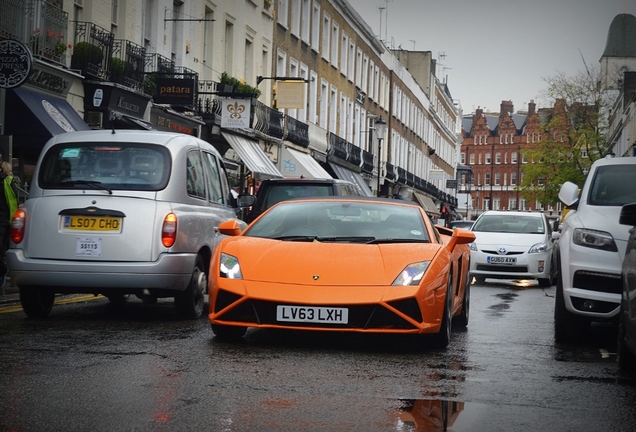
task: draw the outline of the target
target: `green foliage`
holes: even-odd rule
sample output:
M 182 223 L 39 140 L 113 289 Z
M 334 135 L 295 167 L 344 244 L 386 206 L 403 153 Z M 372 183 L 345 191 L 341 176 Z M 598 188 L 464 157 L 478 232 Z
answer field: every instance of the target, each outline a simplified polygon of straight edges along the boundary
M 568 77 L 561 73 L 545 80 L 549 86 L 545 95 L 548 101 L 547 105 L 554 108 L 542 112 L 542 139 L 535 149 L 529 149 L 522 152 L 528 162 L 522 165 L 524 175 L 519 187 L 527 201 L 537 200 L 545 204 L 556 204 L 558 200 L 558 193 L 562 184 L 568 180 L 582 186 L 589 168 L 594 161 L 605 156 L 608 152 L 607 137 L 607 122 L 610 103 L 609 95 L 600 86 L 600 68 L 591 68 L 584 73 L 580 72 L 577 76 Z
M 83 69 L 85 65 L 89 63 L 94 64 L 101 64 L 103 59 L 103 52 L 101 48 L 87 42 L 78 42 L 73 49 L 73 53 L 71 67 L 75 69 Z
M 220 83 L 227 85 L 233 88 L 233 91 L 237 93 L 246 94 L 252 95 L 257 98 L 260 96 L 261 92 L 258 88 L 248 85 L 236 78 L 229 76 L 226 72 L 222 72 L 220 79 Z

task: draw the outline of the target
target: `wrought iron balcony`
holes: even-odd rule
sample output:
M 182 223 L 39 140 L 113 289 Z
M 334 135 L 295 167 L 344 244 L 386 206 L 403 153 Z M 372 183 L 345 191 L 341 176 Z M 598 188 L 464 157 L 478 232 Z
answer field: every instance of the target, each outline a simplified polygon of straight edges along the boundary
M 252 99 L 253 109 L 253 119 L 252 124 L 254 129 L 270 137 L 281 139 L 284 137 L 284 115 L 279 111 L 269 107 L 256 99 Z
M 28 1 L 0 0 L 0 39 L 8 38 L 20 41 L 30 48 L 34 57 L 67 66 L 67 53 L 71 47 L 68 38 L 68 14 L 57 6 L 46 1 Z
M 289 141 L 305 148 L 309 147 L 309 128 L 307 124 L 296 119 L 290 116 L 286 115 L 285 118 L 286 129 L 285 138 Z
M 111 61 L 109 74 L 111 81 L 125 86 L 140 92 L 143 91 L 144 74 L 146 53 L 144 47 L 127 40 L 114 40 L 113 45 L 113 55 Z
M 96 79 L 106 81 L 110 80 L 110 66 L 113 54 L 114 35 L 107 30 L 89 22 L 74 22 L 75 26 L 75 44 L 71 61 L 71 68 L 80 70 L 83 75 L 90 79 Z

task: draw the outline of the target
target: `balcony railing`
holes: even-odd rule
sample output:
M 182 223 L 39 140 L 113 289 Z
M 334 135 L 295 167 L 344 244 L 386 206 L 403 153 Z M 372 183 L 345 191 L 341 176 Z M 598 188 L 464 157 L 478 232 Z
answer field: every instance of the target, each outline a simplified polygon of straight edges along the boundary
M 22 1 L 0 0 L 0 38 L 11 38 L 22 42 L 30 48 L 34 57 L 61 64 L 67 66 L 67 52 L 71 46 L 68 39 L 68 14 L 55 5 L 46 1 Z
M 269 107 L 256 99 L 252 99 L 253 109 L 254 114 L 252 123 L 254 129 L 259 131 L 266 135 L 274 138 L 283 139 L 284 135 L 284 115 L 279 111 Z
M 75 26 L 75 43 L 71 60 L 71 68 L 80 70 L 83 75 L 90 79 L 96 79 L 106 81 L 110 79 L 110 66 L 113 53 L 114 35 L 107 30 L 89 22 L 74 22 Z
M 146 52 L 144 47 L 127 40 L 114 40 L 113 47 L 113 54 L 110 66 L 110 80 L 140 92 L 143 91 L 144 73 Z
M 208 118 L 215 115 L 220 116 L 221 114 L 221 104 L 216 94 L 218 92 L 226 86 L 212 80 L 200 80 L 198 83 L 198 92 L 196 100 L 196 105 L 195 109 L 198 115 Z
M 286 139 L 289 141 L 305 148 L 309 147 L 309 128 L 307 124 L 287 115 L 286 118 Z

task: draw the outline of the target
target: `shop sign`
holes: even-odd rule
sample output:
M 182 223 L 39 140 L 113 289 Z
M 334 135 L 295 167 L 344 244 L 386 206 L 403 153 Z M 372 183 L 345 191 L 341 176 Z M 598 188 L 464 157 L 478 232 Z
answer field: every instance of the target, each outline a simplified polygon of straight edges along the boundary
M 156 85 L 157 92 L 154 98 L 154 102 L 158 104 L 174 105 L 193 106 L 194 104 L 195 86 L 195 79 L 183 79 L 165 78 L 157 77 L 157 87 Z
M 229 98 L 222 101 L 221 127 L 230 128 L 250 128 L 251 99 L 235 99 Z
M 18 41 L 14 40 L 2 40 L 0 43 L 0 88 L 8 89 L 18 87 L 27 81 L 33 64 L 33 60 L 31 52 L 25 45 Z

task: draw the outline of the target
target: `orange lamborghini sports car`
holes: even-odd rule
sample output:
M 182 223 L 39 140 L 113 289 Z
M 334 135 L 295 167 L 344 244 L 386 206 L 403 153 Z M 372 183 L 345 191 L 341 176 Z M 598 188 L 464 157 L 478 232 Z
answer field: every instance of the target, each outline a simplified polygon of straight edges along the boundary
M 214 332 L 219 338 L 234 339 L 242 337 L 248 327 L 324 331 L 379 333 L 429 334 L 437 346 L 446 347 L 450 341 L 452 320 L 462 327 L 468 324 L 470 283 L 468 274 L 470 254 L 467 244 L 474 240 L 474 233 L 463 229 L 451 230 L 433 225 L 423 209 L 414 203 L 390 199 L 359 197 L 319 197 L 284 201 L 270 208 L 241 232 L 237 221 L 226 221 L 219 225 L 220 232 L 227 235 L 216 248 L 211 263 L 209 280 L 210 320 Z

